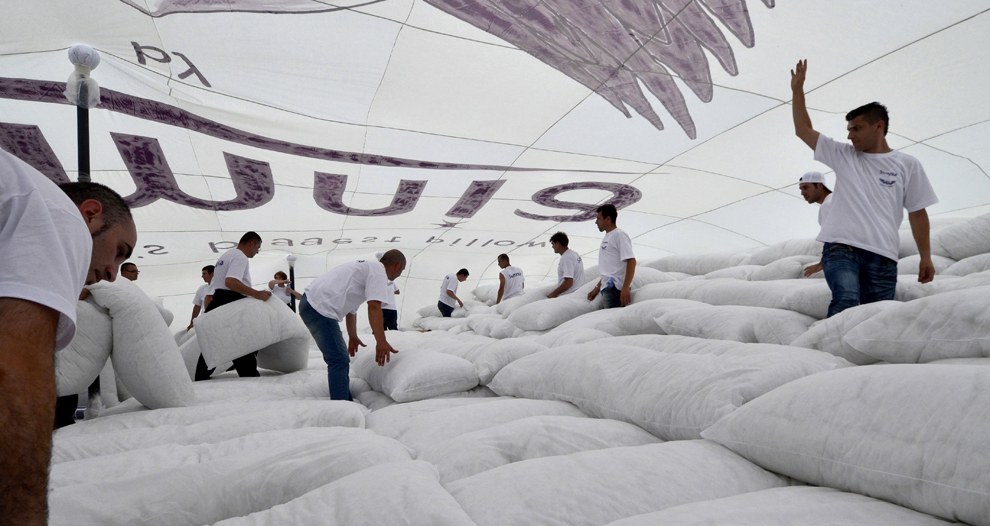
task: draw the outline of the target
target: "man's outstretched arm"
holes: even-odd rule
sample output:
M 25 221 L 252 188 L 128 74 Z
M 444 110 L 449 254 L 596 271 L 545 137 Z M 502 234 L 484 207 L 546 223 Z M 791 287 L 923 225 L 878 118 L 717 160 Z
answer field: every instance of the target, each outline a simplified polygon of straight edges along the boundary
M 819 136 L 819 132 L 814 129 L 806 107 L 804 85 L 806 76 L 807 64 L 807 60 L 800 60 L 791 72 L 792 106 L 792 114 L 794 125 L 796 135 L 813 150 L 816 149 Z
M 54 343 L 59 314 L 54 310 L 29 301 L 10 298 L 0 298 L 0 393 L 4 393 L 4 401 L 0 406 L 0 503 L 0 521 L 9 524 L 42 525 L 47 523 L 47 485 L 52 439 L 55 399 L 54 360 Z

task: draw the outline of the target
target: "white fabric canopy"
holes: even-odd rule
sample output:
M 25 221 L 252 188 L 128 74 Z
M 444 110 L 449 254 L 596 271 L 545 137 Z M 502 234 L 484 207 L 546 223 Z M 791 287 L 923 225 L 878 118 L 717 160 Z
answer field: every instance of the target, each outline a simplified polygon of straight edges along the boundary
M 390 0 L 386 1 L 134 0 L 95 2 L 4 2 L 0 28 L 0 144 L 56 180 L 77 179 L 75 110 L 62 95 L 71 67 L 65 52 L 74 43 L 87 43 L 103 56 L 92 76 L 102 87 L 102 104 L 90 111 L 91 176 L 124 194 L 133 205 L 140 238 L 134 260 L 143 269 L 139 285 L 177 313 L 175 327 L 184 325 L 202 265 L 211 264 L 248 229 L 264 237 L 262 251 L 252 262 L 252 279 L 259 288 L 295 254 L 298 289 L 337 263 L 397 247 L 410 258 L 396 301 L 408 323 L 417 308 L 434 301 L 441 277 L 464 266 L 471 271 L 468 287 L 497 278 L 496 254 L 507 252 L 533 285 L 556 272 L 549 234 L 563 229 L 588 266 L 595 263 L 600 236 L 590 219 L 594 206 L 610 200 L 621 208 L 617 224 L 630 234 L 640 260 L 676 253 L 753 250 L 787 239 L 815 236 L 817 208 L 806 205 L 795 188 L 800 173 L 825 169 L 791 132 L 789 70 L 800 58 L 808 58 L 808 106 L 817 130 L 843 139 L 845 111 L 875 99 L 891 110 L 889 143 L 921 159 L 941 201 L 929 210 L 933 217 L 971 217 L 990 211 L 989 153 L 984 146 L 990 127 L 990 106 L 987 102 L 990 14 L 986 0 L 943 2 L 854 1 L 794 2 L 641 0 L 636 2 Z

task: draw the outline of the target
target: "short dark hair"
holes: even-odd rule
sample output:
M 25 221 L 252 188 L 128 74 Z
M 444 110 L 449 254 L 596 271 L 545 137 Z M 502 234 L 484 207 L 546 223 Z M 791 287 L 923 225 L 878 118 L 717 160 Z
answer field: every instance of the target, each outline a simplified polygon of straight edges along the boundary
M 558 231 L 550 237 L 550 242 L 553 243 L 555 242 L 567 248 L 569 242 L 568 236 L 563 231 Z
M 281 271 L 276 271 L 275 275 L 273 276 L 277 279 L 287 280 L 289 278 L 288 277 L 285 272 Z M 282 276 L 281 278 L 278 276 Z
M 208 266 L 204 266 L 201 270 L 207 272 L 211 274 L 214 274 L 215 269 L 215 265 L 206 265 Z
M 399 250 L 395 249 L 391 249 L 386 251 L 379 260 L 383 265 L 391 265 L 397 263 L 402 263 L 404 266 L 406 263 L 406 259 L 404 254 Z
M 93 234 L 97 235 L 118 224 L 128 220 L 133 222 L 132 214 L 128 205 L 118 193 L 106 186 L 95 182 L 68 182 L 59 184 L 60 189 L 78 206 L 87 200 L 92 199 L 101 203 L 103 210 L 104 223 L 99 232 Z
M 123 271 L 125 270 L 125 267 L 134 267 L 134 270 L 137 270 L 137 267 L 135 263 L 131 262 L 126 262 L 121 265 L 120 270 Z M 126 270 L 130 272 L 130 269 Z
M 252 242 L 256 242 L 261 243 L 262 239 L 259 234 L 253 231 L 249 231 L 241 236 L 238 244 L 241 245 L 247 244 Z
M 503 253 L 498 255 L 497 258 L 499 261 L 503 261 L 504 260 L 508 265 L 509 261 L 509 257 L 507 254 Z
M 466 277 L 469 276 L 469 272 L 466 268 L 462 268 L 456 274 L 458 275 L 462 275 Z
M 861 116 L 870 124 L 874 124 L 879 121 L 884 121 L 884 135 L 886 135 L 889 129 L 889 116 L 887 108 L 881 103 L 874 101 L 854 109 L 847 113 L 845 117 L 847 122 Z
M 617 218 L 617 210 L 615 206 L 611 203 L 607 203 L 600 206 L 596 209 L 596 212 L 601 214 L 604 218 L 610 218 L 613 224 L 614 224 Z

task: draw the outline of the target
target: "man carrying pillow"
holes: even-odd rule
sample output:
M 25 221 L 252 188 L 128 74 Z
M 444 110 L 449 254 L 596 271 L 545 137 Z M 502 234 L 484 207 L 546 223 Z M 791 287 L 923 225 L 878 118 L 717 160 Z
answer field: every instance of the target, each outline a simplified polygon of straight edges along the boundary
M 262 239 L 256 232 L 250 231 L 242 235 L 237 246 L 221 255 L 214 267 L 214 274 L 211 284 L 210 300 L 202 312 L 207 313 L 222 306 L 247 297 L 265 301 L 272 295 L 270 291 L 260 291 L 252 288 L 249 264 L 249 259 L 254 257 L 260 250 Z M 234 367 L 240 377 L 260 377 L 257 367 L 256 352 L 252 352 L 233 360 Z M 208 368 L 202 355 L 199 356 L 195 376 L 196 381 L 208 380 L 214 370 Z
M 822 263 L 826 281 L 832 293 L 827 315 L 832 316 L 848 308 L 861 304 L 894 299 L 897 277 L 897 261 L 899 253 L 899 228 L 903 219 L 904 208 L 908 210 L 908 219 L 920 256 L 918 281 L 926 284 L 934 279 L 935 269 L 931 258 L 927 207 L 939 202 L 920 162 L 910 155 L 891 149 L 886 140 L 889 124 L 887 108 L 880 103 L 872 102 L 852 110 L 846 116 L 849 144 L 839 142 L 815 131 L 806 106 L 804 88 L 807 64 L 803 59 L 791 70 L 792 114 L 795 134 L 814 151 L 814 158 L 835 170 L 836 182 L 829 212 L 823 219 L 818 239 L 824 243 Z
M 380 367 L 390 360 L 390 354 L 397 352 L 388 342 L 385 336 L 382 306 L 389 298 L 388 282 L 396 279 L 405 268 L 406 258 L 401 251 L 393 249 L 384 253 L 379 261 L 359 260 L 342 264 L 321 275 L 306 288 L 299 306 L 300 316 L 311 333 L 322 353 L 328 368 L 328 380 L 330 397 L 334 400 L 352 400 L 349 388 L 349 356 L 355 356 L 359 346 L 366 346 L 357 335 L 356 310 L 367 301 L 369 324 L 376 341 L 376 361 Z M 345 344 L 340 328 L 340 322 L 345 320 L 349 340 Z
M 103 280 L 114 281 L 121 263 L 131 256 L 137 237 L 136 229 L 128 206 L 116 192 L 98 183 L 65 183 L 60 188 L 35 169 L 7 152 L 0 150 L 0 318 L 0 390 L 4 395 L 4 403 L 0 405 L 0 518 L 4 523 L 24 525 L 45 524 L 47 520 L 47 486 L 55 403 L 54 352 L 68 346 L 75 333 L 76 305 L 84 285 Z

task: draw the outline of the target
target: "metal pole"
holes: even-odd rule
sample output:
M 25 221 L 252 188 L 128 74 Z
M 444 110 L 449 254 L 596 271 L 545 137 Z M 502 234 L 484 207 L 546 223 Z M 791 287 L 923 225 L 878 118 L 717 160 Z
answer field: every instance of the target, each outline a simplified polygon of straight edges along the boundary
M 89 129 L 89 110 L 81 105 L 77 105 L 77 141 L 78 163 L 78 175 L 77 180 L 80 182 L 91 182 L 90 171 Z M 79 102 L 86 101 L 88 96 L 87 87 L 85 83 L 81 83 L 79 93 Z
M 294 265 L 290 264 L 289 271 L 289 286 L 295 291 Z M 290 307 L 295 313 L 296 309 L 296 299 L 294 295 L 290 295 Z

